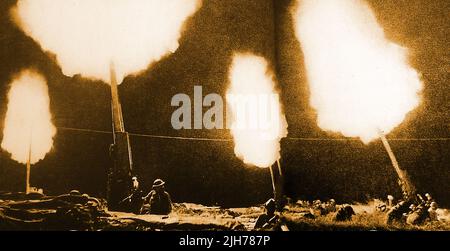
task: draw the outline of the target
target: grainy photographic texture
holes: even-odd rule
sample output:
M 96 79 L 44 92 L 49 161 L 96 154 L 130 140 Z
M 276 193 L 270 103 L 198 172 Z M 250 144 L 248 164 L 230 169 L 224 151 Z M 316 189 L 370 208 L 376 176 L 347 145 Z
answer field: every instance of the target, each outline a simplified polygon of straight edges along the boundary
M 1 0 L 0 9 L 0 230 L 143 230 L 233 230 L 240 231 L 263 230 L 286 231 L 317 230 L 450 230 L 450 151 L 449 55 L 450 2 L 445 0 L 59 0 Z

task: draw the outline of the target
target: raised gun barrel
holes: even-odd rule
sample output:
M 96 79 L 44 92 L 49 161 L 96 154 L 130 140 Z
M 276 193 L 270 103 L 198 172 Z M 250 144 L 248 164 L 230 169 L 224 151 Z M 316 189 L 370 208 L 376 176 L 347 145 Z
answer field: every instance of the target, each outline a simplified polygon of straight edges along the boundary
M 401 188 L 403 192 L 405 198 L 403 199 L 408 199 L 413 197 L 415 195 L 416 191 L 415 187 L 412 183 L 409 177 L 405 171 L 401 169 L 395 156 L 391 148 L 389 143 L 386 138 L 383 132 L 380 131 L 379 134 L 382 142 L 389 156 L 393 166 L 399 178 Z
M 111 210 L 121 210 L 120 202 L 129 195 L 132 186 L 131 182 L 132 164 L 132 155 L 129 138 L 129 134 L 125 130 L 120 101 L 118 93 L 118 85 L 114 66 L 112 62 L 110 66 L 111 94 L 112 121 L 113 133 L 113 143 L 111 146 L 110 152 L 113 163 L 112 167 L 110 167 L 108 174 L 108 183 L 107 192 L 108 208 Z

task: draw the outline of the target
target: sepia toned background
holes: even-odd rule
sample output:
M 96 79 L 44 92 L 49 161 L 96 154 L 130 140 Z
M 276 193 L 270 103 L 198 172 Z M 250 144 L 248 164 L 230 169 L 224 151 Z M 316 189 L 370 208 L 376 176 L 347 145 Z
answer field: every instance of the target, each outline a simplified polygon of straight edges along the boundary
M 300 46 L 296 40 L 289 11 L 292 0 L 205 0 L 203 6 L 187 23 L 177 52 L 150 66 L 146 71 L 127 77 L 119 87 L 126 130 L 136 134 L 223 138 L 231 138 L 228 130 L 191 130 L 177 131 L 171 128 L 170 117 L 175 108 L 169 105 L 173 94 L 184 93 L 193 96 L 193 85 L 202 85 L 204 94 L 213 93 L 224 95 L 228 85 L 227 77 L 232 54 L 236 52 L 251 52 L 266 57 L 277 74 L 283 104 L 289 126 L 289 138 L 282 140 L 282 165 L 286 171 L 286 191 L 290 197 L 305 199 L 334 198 L 339 202 L 361 201 L 375 197 L 385 197 L 388 193 L 400 197 L 395 173 L 380 140 L 365 146 L 361 141 L 328 139 L 343 139 L 340 135 L 323 132 L 316 124 L 316 116 L 309 104 L 309 95 Z M 111 131 L 110 90 L 108 85 L 75 76 L 71 78 L 64 76 L 50 53 L 43 52 L 38 45 L 12 24 L 7 13 L 15 1 L 4 0 L 0 4 L 0 130 L 2 131 L 10 79 L 23 68 L 33 67 L 42 72 L 48 81 L 53 120 L 58 129 L 53 149 L 44 160 L 32 167 L 31 185 L 42 187 L 48 194 L 58 194 L 74 189 L 97 196 L 106 196 L 106 170 L 111 164 L 108 151 L 113 135 L 96 131 Z M 389 39 L 410 49 L 410 64 L 420 73 L 425 86 L 422 103 L 389 137 L 421 140 L 390 141 L 402 168 L 406 169 L 420 191 L 431 193 L 442 206 L 449 206 L 450 177 L 449 130 L 450 105 L 448 100 L 450 60 L 449 48 L 450 4 L 447 0 L 385 0 L 381 1 L 368 1 L 375 12 Z M 271 196 L 270 174 L 268 170 L 245 166 L 234 154 L 232 142 L 191 141 L 131 136 L 134 169 L 146 189 L 156 177 L 167 181 L 167 188 L 176 202 L 183 201 L 212 205 L 239 206 L 261 203 Z M 23 190 L 25 168 L 9 158 L 8 152 L 0 151 L 0 190 Z M 75 131 L 67 128 L 89 129 L 94 131 Z M 304 140 L 291 138 L 310 138 L 327 140 Z

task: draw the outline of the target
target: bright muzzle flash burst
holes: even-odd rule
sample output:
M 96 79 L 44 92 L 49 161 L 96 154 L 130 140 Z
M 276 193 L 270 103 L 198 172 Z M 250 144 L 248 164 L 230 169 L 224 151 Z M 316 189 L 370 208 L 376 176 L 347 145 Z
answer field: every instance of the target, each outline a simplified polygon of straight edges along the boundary
M 56 129 L 51 120 L 50 104 L 46 80 L 40 75 L 33 71 L 27 70 L 22 72 L 12 81 L 8 96 L 8 103 L 1 146 L 5 150 L 10 153 L 12 158 L 20 163 L 26 164 L 29 160 L 30 164 L 34 164 L 43 159 L 53 146 L 53 138 L 56 133 Z
M 278 160 L 280 159 L 280 139 L 287 136 L 287 123 L 279 102 L 278 94 L 275 88 L 274 76 L 268 68 L 268 64 L 265 58 L 251 54 L 236 53 L 233 58 L 229 76 L 230 86 L 227 92 L 227 101 L 230 105 L 232 119 L 231 126 L 231 131 L 235 145 L 235 154 L 247 164 L 265 168 L 269 167 Z
M 337 132 L 347 137 L 359 137 L 365 144 L 378 138 L 380 131 L 387 134 L 401 123 L 407 114 L 418 106 L 420 101 L 419 94 L 422 89 L 422 84 L 416 71 L 408 65 L 407 53 L 406 49 L 388 40 L 369 6 L 361 0 L 301 0 L 294 12 L 296 34 L 300 42 L 304 54 L 307 76 L 311 94 L 311 105 L 318 113 L 318 124 L 323 130 Z
M 194 13 L 201 5 L 201 0 L 57 0 L 19 0 L 16 7 L 12 11 L 12 16 L 19 27 L 29 36 L 39 43 L 44 50 L 50 51 L 55 54 L 64 74 L 68 76 L 80 74 L 88 78 L 100 79 L 108 83 L 110 79 L 109 65 L 113 62 L 117 73 L 117 82 L 120 84 L 126 75 L 137 73 L 147 68 L 150 64 L 175 51 L 179 46 L 178 41 L 180 37 L 185 20 Z

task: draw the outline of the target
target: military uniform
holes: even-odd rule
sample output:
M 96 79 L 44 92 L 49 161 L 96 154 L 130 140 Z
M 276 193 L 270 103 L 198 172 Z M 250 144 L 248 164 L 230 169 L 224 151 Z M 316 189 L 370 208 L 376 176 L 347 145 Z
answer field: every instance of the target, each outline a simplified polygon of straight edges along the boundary
M 170 196 L 166 191 L 158 192 L 154 190 L 153 190 L 146 196 L 148 199 L 148 213 L 152 214 L 165 215 L 170 213 L 172 209 L 172 204 Z
M 265 213 L 259 216 L 254 226 L 254 230 L 261 229 L 265 229 L 267 230 L 276 227 L 276 226 L 279 221 L 279 216 L 275 214 L 275 212 L 276 204 L 274 199 L 269 199 L 265 204 Z
M 356 214 L 355 213 L 353 209 L 350 205 L 343 205 L 337 212 L 334 218 L 335 221 L 346 221 L 351 220 L 352 216 Z
M 144 199 L 145 204 L 142 213 L 145 213 L 161 215 L 166 215 L 170 213 L 172 209 L 172 204 L 170 196 L 164 189 L 163 185 L 166 183 L 160 179 L 156 179 L 153 184 L 153 189 Z
M 142 190 L 138 189 L 135 189 L 130 197 L 130 211 L 135 214 L 139 214 L 141 210 L 143 204 L 143 200 L 142 197 L 144 194 Z

